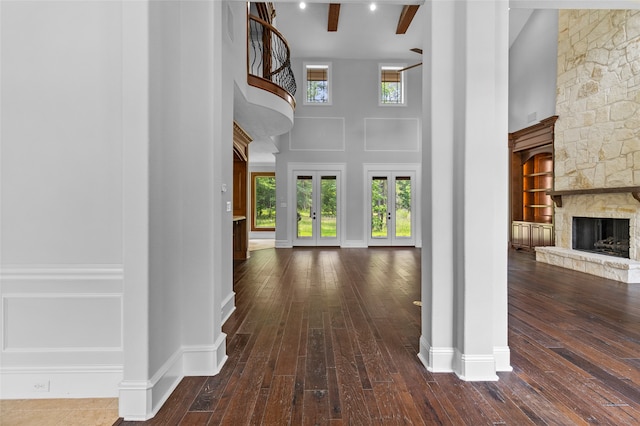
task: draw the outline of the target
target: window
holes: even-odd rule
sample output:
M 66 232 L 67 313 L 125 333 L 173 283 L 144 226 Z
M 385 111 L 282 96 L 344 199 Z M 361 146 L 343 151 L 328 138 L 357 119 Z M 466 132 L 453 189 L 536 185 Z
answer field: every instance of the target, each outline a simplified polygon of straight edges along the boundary
M 323 64 L 304 64 L 304 73 L 306 93 L 304 104 L 311 105 L 331 105 L 331 86 L 330 82 L 331 72 L 331 68 L 330 64 L 325 63 Z
M 405 91 L 404 78 L 403 66 L 395 65 L 380 65 L 380 105 L 404 105 L 405 101 L 404 96 Z
M 251 204 L 252 208 L 251 227 L 251 231 L 274 231 L 276 222 L 276 185 L 274 172 L 251 172 Z

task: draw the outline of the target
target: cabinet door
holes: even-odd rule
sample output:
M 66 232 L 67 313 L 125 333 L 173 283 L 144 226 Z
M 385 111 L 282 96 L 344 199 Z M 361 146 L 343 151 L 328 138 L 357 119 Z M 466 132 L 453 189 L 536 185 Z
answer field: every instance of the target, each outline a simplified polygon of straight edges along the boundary
M 512 245 L 515 247 L 530 247 L 530 224 L 521 222 L 512 222 Z
M 531 243 L 532 247 L 541 246 L 548 246 L 553 245 L 553 225 L 547 224 L 531 224 Z

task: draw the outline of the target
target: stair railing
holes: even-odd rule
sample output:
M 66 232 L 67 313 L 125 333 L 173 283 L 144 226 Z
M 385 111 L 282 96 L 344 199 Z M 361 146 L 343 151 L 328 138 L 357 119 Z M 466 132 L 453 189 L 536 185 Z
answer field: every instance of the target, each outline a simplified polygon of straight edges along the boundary
M 295 108 L 295 101 L 294 96 L 297 88 L 293 72 L 291 68 L 290 50 L 286 40 L 274 27 L 267 22 L 253 15 L 249 15 L 248 24 L 248 44 L 247 48 L 248 62 L 248 84 L 267 90 L 281 97 L 287 101 Z

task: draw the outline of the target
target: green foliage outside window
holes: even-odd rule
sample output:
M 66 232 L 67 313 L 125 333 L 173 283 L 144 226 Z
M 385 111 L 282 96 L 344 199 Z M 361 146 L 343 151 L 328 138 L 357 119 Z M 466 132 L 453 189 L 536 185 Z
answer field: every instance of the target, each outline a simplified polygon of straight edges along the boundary
M 328 86 L 327 81 L 307 81 L 307 102 L 314 103 L 327 103 L 328 99 Z
M 255 176 L 255 227 L 260 228 L 275 228 L 276 220 L 276 187 L 275 176 Z

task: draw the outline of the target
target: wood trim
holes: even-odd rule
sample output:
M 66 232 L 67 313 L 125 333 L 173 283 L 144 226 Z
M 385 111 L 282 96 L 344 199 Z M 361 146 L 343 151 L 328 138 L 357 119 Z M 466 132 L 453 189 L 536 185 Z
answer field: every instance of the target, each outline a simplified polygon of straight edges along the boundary
M 542 120 L 538 123 L 515 132 L 509 133 L 509 144 L 512 152 L 516 152 L 536 147 L 547 144 L 553 143 L 554 139 L 554 133 L 555 123 L 558 117 L 557 115 Z
M 400 15 L 397 27 L 396 34 L 405 34 L 409 27 L 420 5 L 404 5 L 404 6 Z
M 334 32 L 338 30 L 338 25 L 340 9 L 341 5 L 336 3 L 329 3 L 328 20 L 328 32 Z
M 289 103 L 293 109 L 295 109 L 296 103 L 294 97 L 289 94 L 285 89 L 270 81 L 263 78 L 248 74 L 248 84 L 254 87 L 262 89 L 274 94 L 280 97 Z
M 562 196 L 569 195 L 590 195 L 599 194 L 622 193 L 629 193 L 640 203 L 640 186 L 631 186 L 629 187 L 598 188 L 569 190 L 547 191 L 547 194 L 551 196 L 557 207 L 562 207 Z
M 241 127 L 234 119 L 233 126 L 233 146 L 234 152 L 238 157 L 246 162 L 248 159 L 248 146 L 252 139 Z

